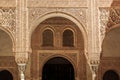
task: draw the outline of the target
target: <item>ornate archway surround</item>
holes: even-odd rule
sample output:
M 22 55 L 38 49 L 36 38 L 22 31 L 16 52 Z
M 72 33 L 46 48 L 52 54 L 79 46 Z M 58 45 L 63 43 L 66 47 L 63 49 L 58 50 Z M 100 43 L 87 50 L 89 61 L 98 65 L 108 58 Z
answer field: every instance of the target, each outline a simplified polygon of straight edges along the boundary
M 83 58 L 82 52 L 81 52 L 78 50 L 33 50 L 32 56 L 31 71 L 32 72 L 31 76 L 33 76 L 32 79 L 35 80 L 42 80 L 42 72 L 44 64 L 50 59 L 56 57 L 62 57 L 68 60 L 72 65 L 74 69 L 75 76 L 75 80 L 79 80 L 80 79 L 79 75 L 83 72 L 85 68 L 83 70 L 83 66 L 84 67 L 87 65 L 81 65 L 83 64 L 80 60 L 80 58 Z M 81 69 L 81 70 L 79 73 L 79 69 Z M 85 74 L 82 76 L 87 76 Z M 83 61 L 85 61 L 84 59 Z M 79 57 L 80 56 L 82 57 Z
M 74 69 L 74 73 L 75 73 L 75 78 L 77 78 L 77 76 L 78 74 L 77 74 L 78 72 L 77 72 L 77 64 L 78 64 L 78 60 L 77 59 L 78 59 L 78 51 L 75 51 L 74 52 L 72 51 L 72 53 L 70 53 L 70 51 L 66 51 L 66 53 L 64 53 L 62 50 L 60 51 L 60 50 L 56 50 L 56 51 L 48 51 L 48 53 L 46 51 L 44 52 L 44 51 L 40 50 L 40 51 L 37 51 L 37 53 L 39 58 L 39 62 L 40 64 L 38 65 L 38 68 L 39 68 L 39 75 L 41 80 L 42 79 L 42 70 L 43 70 L 43 67 L 45 63 L 52 58 L 54 58 L 54 57 L 62 57 L 68 60 L 72 65 Z M 43 52 L 42 54 L 41 52 Z M 49 52 L 51 52 L 50 54 Z M 46 53 L 45 52 L 46 52 Z
M 46 61 L 54 57 L 62 57 L 66 59 L 71 62 L 71 63 L 73 66 L 75 73 L 75 80 L 79 80 L 79 79 L 83 80 L 85 79 L 85 75 L 82 75 L 80 79 L 80 74 L 84 73 L 81 71 L 85 71 L 83 67 L 85 67 L 83 60 L 84 62 L 85 60 L 83 56 L 87 57 L 85 53 L 86 53 L 88 45 L 88 39 L 86 30 L 85 26 L 87 25 L 86 22 L 86 10 L 88 9 L 84 8 L 77 9 L 67 8 L 43 8 L 45 9 L 41 8 L 29 8 L 29 16 L 27 17 L 31 18 L 29 20 L 29 27 L 30 25 L 29 39 L 31 44 L 31 36 L 33 32 L 38 25 L 45 20 L 49 18 L 56 17 L 62 17 L 70 20 L 77 25 L 82 33 L 84 41 L 84 50 L 32 50 L 32 57 L 31 61 L 32 59 L 31 68 L 31 75 L 33 80 L 42 80 L 42 69 Z M 83 70 L 79 71 L 80 67 Z M 32 67 L 37 67 L 35 68 Z M 34 57 L 33 55 L 34 53 Z M 80 12 L 82 13 L 79 13 Z M 79 21 L 80 20 L 82 21 Z M 80 58 L 82 59 L 79 59 Z M 83 66 L 80 66 L 81 65 Z M 82 73 L 79 73 L 80 72 Z

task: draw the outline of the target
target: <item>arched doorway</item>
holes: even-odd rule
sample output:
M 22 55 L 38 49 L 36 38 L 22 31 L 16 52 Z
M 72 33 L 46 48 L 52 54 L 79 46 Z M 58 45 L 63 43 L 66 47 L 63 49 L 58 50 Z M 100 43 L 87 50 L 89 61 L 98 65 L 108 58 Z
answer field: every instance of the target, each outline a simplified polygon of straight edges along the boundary
M 60 57 L 57 57 L 53 58 L 47 61 L 43 68 L 42 75 L 42 80 L 75 80 L 74 71 L 72 64 L 70 62 L 64 58 Z
M 108 71 L 107 70 L 103 76 L 103 80 L 119 80 L 119 76 L 115 71 L 111 70 Z
M 1 71 L 0 72 L 0 80 L 13 80 L 13 77 L 11 73 L 7 70 L 3 70 Z

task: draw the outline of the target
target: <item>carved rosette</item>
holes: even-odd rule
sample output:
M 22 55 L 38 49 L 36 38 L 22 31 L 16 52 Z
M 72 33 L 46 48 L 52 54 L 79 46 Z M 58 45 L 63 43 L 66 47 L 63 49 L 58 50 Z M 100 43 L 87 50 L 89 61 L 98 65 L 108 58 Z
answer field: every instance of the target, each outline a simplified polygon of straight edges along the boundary
M 99 23 L 100 29 L 100 35 L 101 39 L 100 37 L 102 43 L 103 38 L 104 39 L 107 26 L 109 15 L 109 8 L 99 8 L 99 21 L 100 25 Z
M 15 8 L 0 8 L 0 26 L 5 28 L 10 31 L 15 35 L 15 31 L 16 21 L 16 15 Z
M 80 20 L 81 23 L 86 26 L 86 21 L 87 19 L 86 18 L 87 8 L 29 8 L 29 19 L 30 17 L 29 22 L 30 24 L 29 25 L 33 24 L 31 23 L 37 20 L 39 18 L 45 15 L 46 14 L 53 12 L 57 12 L 56 13 L 60 12 L 74 16 L 76 19 Z

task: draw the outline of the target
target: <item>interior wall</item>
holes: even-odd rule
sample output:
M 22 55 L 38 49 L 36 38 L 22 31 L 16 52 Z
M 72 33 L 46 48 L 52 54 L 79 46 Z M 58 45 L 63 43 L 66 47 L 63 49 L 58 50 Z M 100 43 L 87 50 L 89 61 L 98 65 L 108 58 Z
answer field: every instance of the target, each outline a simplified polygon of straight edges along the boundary
M 0 30 L 0 56 L 13 56 L 12 49 L 12 41 L 10 37 L 7 33 L 2 30 Z
M 120 57 L 120 36 L 119 38 L 120 34 L 120 27 L 118 27 L 116 28 L 111 30 L 107 33 L 103 43 L 103 48 L 102 57 Z

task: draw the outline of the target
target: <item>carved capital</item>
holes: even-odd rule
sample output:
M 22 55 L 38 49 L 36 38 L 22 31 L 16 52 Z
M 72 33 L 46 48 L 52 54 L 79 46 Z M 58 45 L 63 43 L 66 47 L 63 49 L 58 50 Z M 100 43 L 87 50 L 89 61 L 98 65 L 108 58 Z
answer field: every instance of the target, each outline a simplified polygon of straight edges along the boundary
M 17 64 L 26 64 L 28 61 L 28 56 L 29 56 L 27 52 L 17 52 L 15 56 L 15 61 L 16 59 Z

